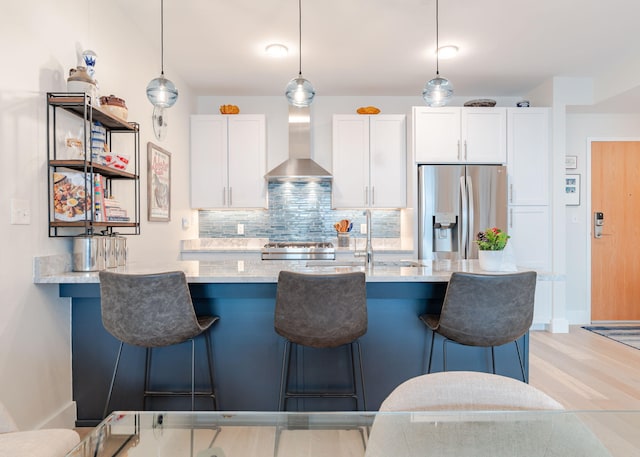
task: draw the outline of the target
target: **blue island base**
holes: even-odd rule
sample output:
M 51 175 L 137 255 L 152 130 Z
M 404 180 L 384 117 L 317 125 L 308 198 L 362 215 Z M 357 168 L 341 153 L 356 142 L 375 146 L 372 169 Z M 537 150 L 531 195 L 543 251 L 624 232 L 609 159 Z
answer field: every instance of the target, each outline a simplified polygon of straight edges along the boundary
M 190 287 L 197 315 L 215 314 L 221 317 L 211 331 L 219 409 L 231 411 L 277 411 L 280 373 L 284 341 L 273 329 L 276 283 L 239 283 L 217 284 L 190 283 Z M 384 399 L 399 384 L 426 371 L 426 358 L 431 340 L 430 334 L 418 316 L 426 312 L 439 313 L 447 283 L 428 282 L 394 283 L 367 283 L 368 331 L 361 339 L 366 388 L 367 410 L 377 410 Z M 77 426 L 94 426 L 100 422 L 119 342 L 104 329 L 101 322 L 99 284 L 60 284 L 60 296 L 72 297 L 72 350 L 73 396 L 77 404 Z M 299 364 L 292 366 L 292 386 L 304 386 L 307 390 L 351 389 L 351 376 L 348 347 L 318 350 L 306 348 L 297 350 Z M 110 410 L 141 410 L 145 353 L 145 349 L 125 345 Z M 151 376 L 153 390 L 190 389 L 190 344 L 154 349 Z M 447 344 L 447 370 L 491 371 L 490 349 Z M 355 407 L 353 399 L 298 399 L 288 401 L 288 410 L 351 410 Z M 520 368 L 514 344 L 496 347 L 496 369 L 498 374 L 521 379 Z M 196 390 L 208 388 L 205 339 L 196 338 Z M 190 397 L 178 398 L 152 398 L 147 401 L 147 408 L 158 410 L 190 410 Z M 437 334 L 431 371 L 442 371 L 442 338 Z M 520 341 L 525 369 L 528 373 L 528 333 Z M 197 398 L 196 409 L 205 410 L 212 409 L 212 401 Z

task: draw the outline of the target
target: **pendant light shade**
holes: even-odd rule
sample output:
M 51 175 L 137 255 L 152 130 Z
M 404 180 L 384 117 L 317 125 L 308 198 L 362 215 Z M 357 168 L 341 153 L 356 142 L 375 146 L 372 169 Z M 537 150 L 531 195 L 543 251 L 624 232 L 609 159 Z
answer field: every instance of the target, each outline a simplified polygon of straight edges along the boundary
M 453 95 L 453 87 L 449 80 L 440 76 L 439 71 L 439 61 L 438 54 L 436 51 L 436 77 L 426 83 L 422 95 L 427 105 L 436 107 L 445 105 Z M 439 1 L 436 0 L 436 49 L 439 49 Z
M 172 82 L 164 77 L 164 73 L 161 73 L 161 76 L 152 80 L 147 86 L 146 91 L 149 101 L 155 106 L 164 108 L 168 108 L 172 106 L 176 103 L 178 96 L 178 91 Z
M 292 79 L 288 84 L 286 88 L 286 96 L 289 103 L 294 106 L 299 107 L 307 107 L 312 103 L 315 95 L 315 91 L 311 83 L 300 75 L 297 77 Z
M 310 106 L 314 99 L 315 95 L 315 91 L 311 83 L 302 76 L 302 55 L 301 36 L 302 32 L 301 19 L 301 0 L 298 0 L 299 20 L 299 74 L 288 83 L 285 90 L 285 94 L 289 103 L 290 104 L 297 107 L 306 107 Z
M 427 105 L 436 107 L 445 105 L 453 94 L 453 87 L 450 81 L 437 75 L 437 76 L 426 83 L 423 92 L 423 97 Z
M 160 77 L 153 79 L 148 85 L 146 89 L 147 96 L 149 100 L 155 107 L 168 108 L 172 106 L 176 103 L 178 96 L 178 91 L 174 84 L 164 76 L 164 0 L 161 0 L 161 73 Z

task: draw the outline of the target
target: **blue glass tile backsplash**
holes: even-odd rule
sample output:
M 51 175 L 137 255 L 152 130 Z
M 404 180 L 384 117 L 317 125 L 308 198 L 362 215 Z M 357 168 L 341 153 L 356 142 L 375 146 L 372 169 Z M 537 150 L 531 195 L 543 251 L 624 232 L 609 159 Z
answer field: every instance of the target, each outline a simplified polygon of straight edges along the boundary
M 335 210 L 331 208 L 331 182 L 269 182 L 269 210 L 256 210 L 239 211 L 219 210 L 199 210 L 199 238 L 230 238 L 234 237 L 257 238 L 267 238 L 271 241 L 329 241 L 337 235 L 333 225 L 342 219 L 350 219 L 353 223 L 353 237 L 363 237 L 359 232 L 360 224 L 366 223 L 362 210 Z M 372 235 L 376 238 L 400 238 L 400 210 L 372 210 Z M 244 224 L 244 235 L 237 235 L 237 224 Z

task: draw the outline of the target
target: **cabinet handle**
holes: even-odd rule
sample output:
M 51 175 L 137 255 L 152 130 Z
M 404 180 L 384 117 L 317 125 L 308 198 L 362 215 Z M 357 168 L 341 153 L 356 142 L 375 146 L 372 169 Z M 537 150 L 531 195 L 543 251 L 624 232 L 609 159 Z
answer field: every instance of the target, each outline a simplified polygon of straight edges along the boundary
M 375 188 L 373 185 L 371 188 L 371 204 L 374 205 L 375 205 Z
M 226 205 L 227 203 L 226 191 L 226 187 L 223 187 L 223 205 Z
M 510 208 L 509 211 L 509 228 L 513 228 L 513 208 Z
M 513 203 L 513 184 L 510 184 L 509 187 L 509 203 Z
M 364 191 L 364 195 L 365 205 L 367 205 L 369 204 L 368 199 L 368 186 L 365 186 Z
M 229 187 L 229 206 L 232 206 L 232 189 L 233 188 Z
M 458 160 L 462 160 L 461 145 L 461 143 L 459 139 L 457 143 L 458 153 Z
M 464 160 L 467 160 L 468 159 L 467 150 L 467 142 L 465 139 L 464 144 Z

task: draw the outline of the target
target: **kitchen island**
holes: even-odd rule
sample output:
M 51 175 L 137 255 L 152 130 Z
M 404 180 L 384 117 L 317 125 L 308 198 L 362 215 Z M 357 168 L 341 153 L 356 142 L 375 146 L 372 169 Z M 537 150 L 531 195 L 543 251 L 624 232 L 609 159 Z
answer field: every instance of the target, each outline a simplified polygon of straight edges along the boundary
M 276 410 L 283 343 L 272 327 L 278 271 L 286 270 L 308 273 L 333 273 L 366 270 L 359 263 L 343 262 L 224 260 L 220 261 L 183 261 L 168 265 L 134 264 L 112 270 L 135 274 L 179 270 L 186 272 L 197 314 L 217 314 L 221 319 L 211 330 L 219 405 L 222 410 Z M 361 338 L 368 409 L 375 410 L 392 389 L 409 378 L 423 373 L 430 337 L 418 317 L 422 312 L 439 312 L 449 277 L 453 271 L 479 272 L 477 261 L 390 261 L 377 263 L 367 271 L 368 332 Z M 119 342 L 105 331 L 101 323 L 98 273 L 57 272 L 36 267 L 35 283 L 59 284 L 60 296 L 72 298 L 72 322 L 73 396 L 77 404 L 79 426 L 96 424 L 100 419 Z M 347 351 L 343 348 L 319 351 L 301 350 L 305 385 L 320 388 L 349 386 Z M 142 408 L 144 349 L 125 347 L 112 403 L 112 409 L 137 410 Z M 160 349 L 155 352 L 152 378 L 158 388 L 189 385 L 189 350 L 187 345 Z M 490 350 L 448 344 L 448 369 L 453 370 L 491 371 Z M 514 344 L 496 348 L 496 368 L 498 373 L 519 379 L 521 375 Z M 347 410 L 353 407 L 350 400 L 308 400 L 300 400 L 299 408 L 310 410 Z M 196 340 L 197 388 L 206 386 L 204 339 Z M 151 406 L 156 409 L 188 409 L 189 401 L 182 399 L 152 399 Z M 437 336 L 432 371 L 442 370 L 441 338 Z M 528 334 L 522 338 L 525 367 L 528 368 Z M 210 409 L 210 402 L 203 400 L 196 405 L 198 409 Z M 302 372 L 293 368 L 294 377 L 300 378 Z M 553 278 L 539 274 L 539 282 Z M 289 409 L 295 409 L 296 401 L 289 401 Z

